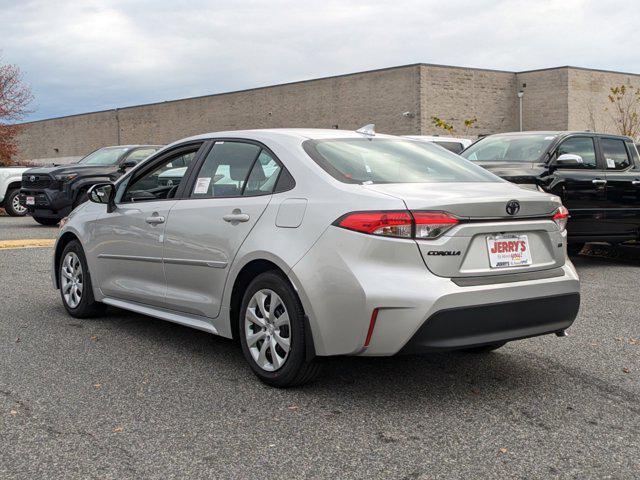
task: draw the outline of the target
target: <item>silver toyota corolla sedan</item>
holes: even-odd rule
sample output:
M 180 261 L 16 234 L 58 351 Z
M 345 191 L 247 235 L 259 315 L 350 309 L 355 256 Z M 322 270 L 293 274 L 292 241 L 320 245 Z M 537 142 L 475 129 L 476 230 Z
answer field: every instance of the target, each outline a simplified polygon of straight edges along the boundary
M 274 129 L 212 133 L 184 139 L 161 150 L 114 183 L 97 185 L 89 192 L 90 201 L 73 211 L 59 233 L 53 261 L 54 282 L 70 315 L 85 318 L 100 313 L 108 304 L 239 340 L 248 364 L 263 382 L 280 387 L 303 384 L 317 374 L 319 357 L 337 355 L 383 356 L 457 349 L 487 352 L 516 339 L 554 333 L 561 336 L 574 320 L 579 309 L 579 279 L 566 254 L 566 224 L 568 212 L 554 195 L 524 190 L 435 145 L 361 130 Z

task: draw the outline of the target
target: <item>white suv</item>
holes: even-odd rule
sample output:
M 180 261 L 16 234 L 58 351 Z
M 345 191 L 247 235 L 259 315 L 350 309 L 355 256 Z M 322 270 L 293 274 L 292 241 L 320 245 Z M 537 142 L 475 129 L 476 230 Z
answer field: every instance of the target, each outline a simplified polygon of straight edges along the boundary
M 0 207 L 4 208 L 8 215 L 13 216 L 25 216 L 27 212 L 27 208 L 21 205 L 19 199 L 22 174 L 30 168 L 27 167 L 5 167 L 0 169 Z

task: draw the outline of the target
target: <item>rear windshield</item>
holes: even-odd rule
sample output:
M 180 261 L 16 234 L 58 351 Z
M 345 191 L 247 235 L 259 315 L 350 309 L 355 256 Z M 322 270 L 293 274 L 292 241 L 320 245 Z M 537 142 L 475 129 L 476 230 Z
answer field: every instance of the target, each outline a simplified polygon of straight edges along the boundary
M 303 148 L 322 168 L 335 178 L 346 183 L 430 183 L 453 182 L 497 182 L 502 181 L 489 172 L 442 148 L 429 143 L 398 139 L 380 138 L 343 138 L 324 140 L 309 140 L 303 143 Z
M 534 134 L 529 134 L 525 135 L 494 135 L 483 138 L 463 151 L 461 155 L 471 161 L 501 161 L 526 162 L 533 163 L 539 161 L 543 154 L 554 139 L 556 135 Z
M 119 159 L 128 149 L 127 147 L 120 148 L 116 147 L 117 148 L 103 148 L 95 151 L 85 157 L 79 161 L 79 164 L 86 165 L 115 165 Z

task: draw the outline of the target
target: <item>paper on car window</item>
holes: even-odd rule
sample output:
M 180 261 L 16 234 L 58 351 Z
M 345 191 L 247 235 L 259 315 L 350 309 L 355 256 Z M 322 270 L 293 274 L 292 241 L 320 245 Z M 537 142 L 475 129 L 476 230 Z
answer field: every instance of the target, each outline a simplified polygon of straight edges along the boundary
M 607 168 L 615 168 L 615 162 L 614 160 L 610 158 L 606 158 L 607 166 Z
M 198 177 L 196 183 L 194 190 L 194 194 L 206 194 L 208 191 L 211 180 L 211 177 Z

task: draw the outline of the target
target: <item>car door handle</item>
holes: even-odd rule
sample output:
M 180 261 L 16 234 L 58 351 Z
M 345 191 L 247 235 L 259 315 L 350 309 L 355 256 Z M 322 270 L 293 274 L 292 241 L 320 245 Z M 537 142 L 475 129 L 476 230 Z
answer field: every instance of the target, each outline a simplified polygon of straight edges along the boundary
M 592 182 L 595 185 L 605 185 L 607 184 L 607 180 L 601 179 L 593 179 Z
M 636 186 L 640 186 L 640 180 L 634 180 L 630 183 L 632 183 L 632 185 Z
M 232 214 L 228 214 L 223 216 L 223 220 L 227 222 L 245 222 L 249 221 L 250 218 L 248 214 L 240 213 L 234 213 Z
M 154 225 L 161 224 L 165 222 L 165 217 L 163 216 L 155 215 L 153 216 L 147 217 L 145 220 L 147 224 Z

